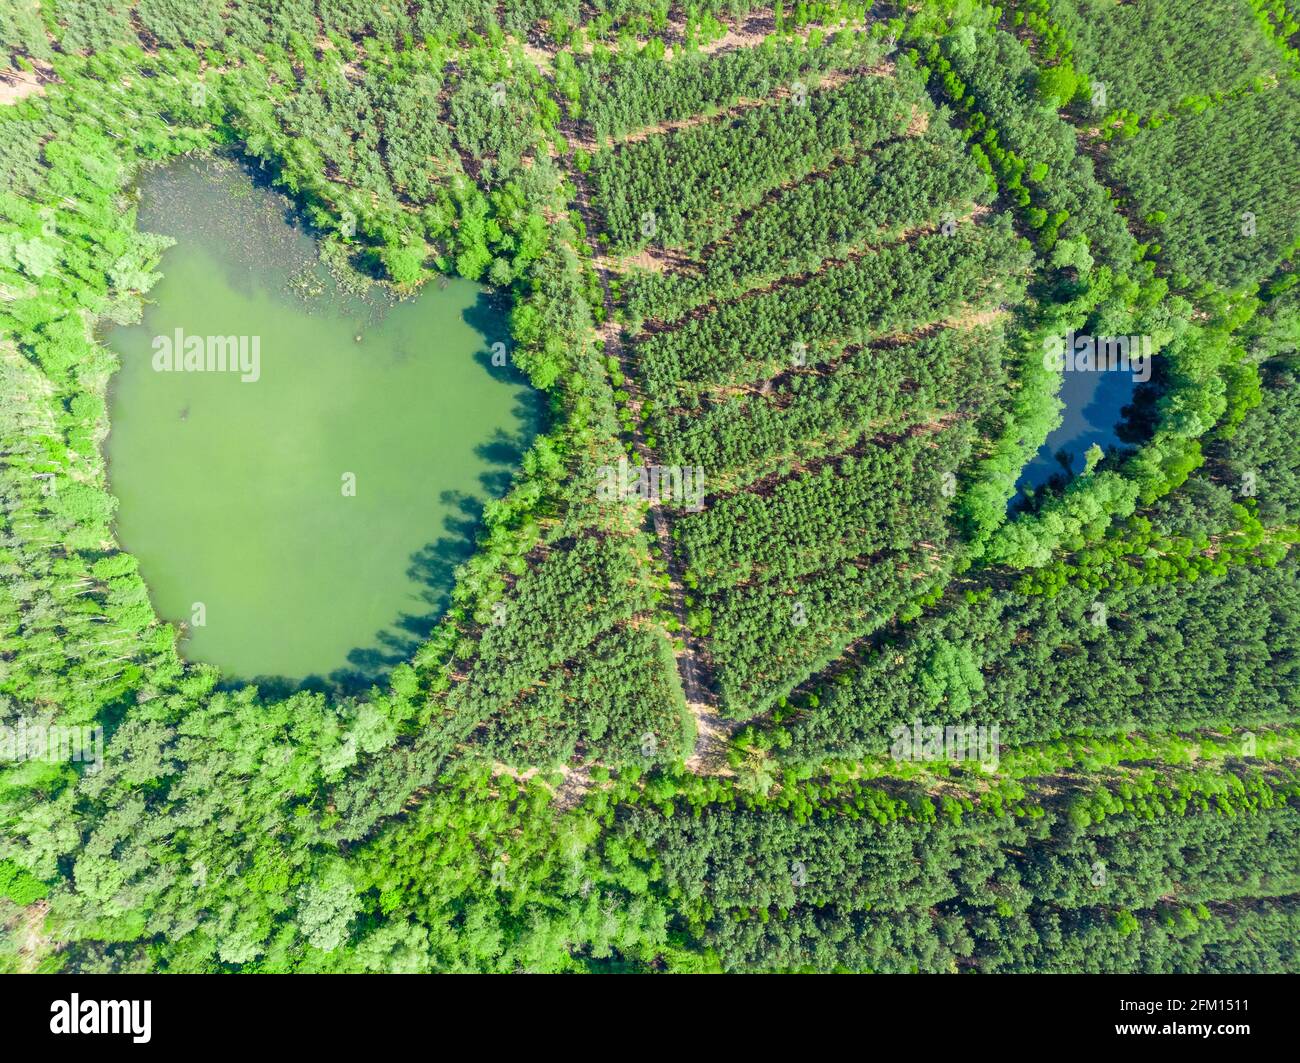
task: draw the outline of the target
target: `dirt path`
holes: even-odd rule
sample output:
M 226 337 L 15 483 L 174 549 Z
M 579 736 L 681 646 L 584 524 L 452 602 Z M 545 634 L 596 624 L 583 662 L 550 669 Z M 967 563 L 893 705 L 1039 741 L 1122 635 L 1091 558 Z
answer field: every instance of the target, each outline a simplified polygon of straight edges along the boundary
M 656 541 L 667 566 L 670 579 L 670 600 L 683 637 L 684 648 L 674 651 L 686 703 L 695 721 L 697 735 L 694 751 L 685 763 L 688 770 L 698 773 L 722 773 L 727 771 L 726 752 L 729 740 L 738 725 L 719 714 L 714 697 L 703 677 L 702 648 L 687 626 L 682 566 L 671 536 L 671 514 L 658 499 L 649 505 Z M 604 357 L 616 360 L 624 377 L 634 411 L 639 409 L 641 398 L 638 381 L 622 338 L 622 328 L 615 319 L 615 305 L 611 290 L 612 271 L 609 260 L 599 254 L 595 239 L 601 222 L 591 203 L 589 186 L 584 175 L 573 166 L 571 173 L 578 190 L 576 205 L 586 227 L 588 245 L 593 253 L 593 264 L 601 284 L 605 309 L 605 321 L 596 331 L 602 342 Z M 639 419 L 635 418 L 632 434 L 635 451 L 644 464 L 652 464 L 654 460 Z
M 46 81 L 53 80 L 52 73 L 47 74 L 39 69 L 35 72 L 19 71 L 8 71 L 0 72 L 0 106 L 12 105 L 29 96 L 43 93 Z
M 32 973 L 36 971 L 42 958 L 48 949 L 50 942 L 44 931 L 45 918 L 49 910 L 49 903 L 45 900 L 38 900 L 21 911 L 16 918 L 22 924 L 19 933 L 21 938 L 18 950 L 20 973 Z
M 761 107 L 773 107 L 790 98 L 792 90 L 789 86 L 779 86 L 766 97 L 742 97 L 725 106 L 720 106 L 682 118 L 664 120 L 645 126 L 638 127 L 620 135 L 606 135 L 598 140 L 591 135 L 590 127 L 584 122 L 572 123 L 564 134 L 590 154 L 606 147 L 617 147 L 706 124 L 722 124 L 750 110 Z M 885 61 L 869 69 L 857 70 L 831 70 L 808 74 L 808 89 L 813 92 L 830 91 L 857 77 L 876 76 L 892 77 L 896 71 L 892 61 Z M 928 116 L 920 115 L 919 131 L 923 133 Z

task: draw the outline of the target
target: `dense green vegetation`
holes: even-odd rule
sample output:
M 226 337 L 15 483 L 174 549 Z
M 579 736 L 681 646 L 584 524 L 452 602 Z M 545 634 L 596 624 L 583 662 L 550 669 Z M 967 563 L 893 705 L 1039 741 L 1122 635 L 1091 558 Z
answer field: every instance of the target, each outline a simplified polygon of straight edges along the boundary
M 816 269 L 830 257 L 842 256 L 863 245 L 891 242 L 908 230 L 937 223 L 974 198 L 984 185 L 978 172 L 952 137 L 909 137 L 866 154 L 785 191 L 738 223 L 713 249 L 695 275 L 651 273 L 632 277 L 626 287 L 626 305 L 630 315 L 671 321 L 699 303 L 722 298 L 775 277 Z
M 1279 918 L 1294 926 L 1295 779 L 1184 773 L 1165 778 L 1141 772 L 1095 792 L 1076 792 L 1050 808 L 1021 795 L 998 801 L 949 797 L 940 802 L 912 793 L 898 798 L 854 782 L 831 784 L 786 809 L 700 804 L 692 816 L 678 803 L 631 813 L 617 837 L 632 857 L 632 868 L 649 866 L 726 969 L 864 970 L 882 972 L 974 970 L 1228 970 L 1258 962 L 1234 916 L 1243 898 L 1246 922 Z M 1267 967 L 1291 964 L 1294 940 L 1267 938 Z M 1068 793 L 1071 780 L 1056 780 Z
M 664 62 L 665 48 L 658 38 L 636 51 L 598 49 L 556 69 L 570 102 L 569 113 L 583 122 L 597 140 L 618 138 L 661 122 L 682 120 L 703 112 L 730 107 L 744 100 L 768 98 L 778 87 L 791 91 L 797 82 L 807 83 L 828 72 L 878 62 L 883 49 L 873 37 L 846 32 L 833 35 L 820 43 L 786 45 L 773 38 L 755 47 L 725 51 L 714 57 L 698 51 L 687 51 L 670 62 Z
M 0 762 L 0 971 L 1299 971 L 1300 733 L 1299 459 L 1296 12 L 1290 3 L 1057 0 L 893 6 L 507 0 L 506 4 L 350 0 L 19 0 L 0 13 L 0 736 L 46 727 L 103 727 L 103 762 L 6 755 Z M 409 294 L 446 273 L 484 282 L 511 300 L 509 356 L 546 397 L 548 421 L 500 496 L 464 519 L 475 553 L 457 569 L 449 608 L 420 650 L 365 694 L 246 687 L 184 660 L 114 532 L 115 503 L 101 455 L 115 355 L 96 340 L 103 322 L 137 320 L 167 241 L 137 229 L 132 184 L 142 168 L 191 152 L 222 152 L 286 192 L 343 282 Z M 1149 338 L 1155 367 L 1123 415 L 1122 448 L 1090 454 L 1080 475 L 1018 493 L 1019 473 L 1060 420 L 1060 373 L 1043 362 L 1045 343 L 1068 333 Z M 895 736 L 915 725 L 998 729 L 987 765 L 898 754 Z M 699 469 L 704 498 L 608 497 L 597 488 L 618 464 Z
M 743 486 L 773 472 L 778 465 L 856 445 L 864 437 L 887 432 L 897 434 L 936 420 L 944 410 L 992 407 L 1002 372 L 998 359 L 1003 346 L 995 329 L 946 329 L 924 339 L 901 343 L 888 338 L 864 346 L 850 345 L 823 366 L 793 368 L 776 378 L 767 393 L 711 394 L 679 407 L 657 406 L 648 420 L 663 457 L 671 463 L 715 468 L 714 481 L 720 486 Z
M 1300 228 L 1290 207 L 1297 193 L 1295 169 L 1287 163 L 1300 145 L 1296 129 L 1300 108 L 1300 85 L 1289 79 L 1265 92 L 1244 94 L 1198 114 L 1183 116 L 1113 147 L 1113 175 L 1130 193 L 1134 211 L 1160 229 L 1162 257 L 1176 281 L 1184 285 L 1207 282 L 1230 290 L 1265 280 L 1300 240 Z
M 830 162 L 903 134 L 913 117 L 909 93 L 893 78 L 868 76 L 806 95 L 788 94 L 772 105 L 743 110 L 736 118 L 709 122 L 628 144 L 597 156 L 592 165 L 592 180 L 611 246 L 620 252 L 633 250 L 648 242 L 665 247 L 701 247 L 719 234 L 728 221 L 775 186 L 811 173 Z
M 1066 65 L 1085 81 L 1105 85 L 1105 103 L 1099 107 L 1107 113 L 1126 112 L 1145 118 L 1167 112 L 1192 99 L 1209 100 L 1276 72 L 1279 56 L 1256 25 L 1250 0 L 1222 0 L 1211 5 L 1188 5 L 1166 0 L 1145 0 L 1121 5 L 1089 0 L 1049 0 L 1044 2 L 1008 5 L 1023 10 L 1024 26 L 1044 36 L 1044 59 Z M 1218 47 L 1207 47 L 1207 41 L 1218 39 Z
M 951 236 L 931 233 L 846 262 L 836 262 L 807 280 L 785 281 L 743 300 L 728 303 L 670 329 L 651 331 L 636 343 L 648 390 L 656 396 L 672 396 L 675 389 L 689 395 L 704 387 L 732 386 L 765 378 L 802 355 L 805 362 L 820 363 L 842 345 L 915 330 L 990 294 L 996 295 L 1002 272 L 1016 273 L 1026 258 L 1005 226 L 965 226 Z

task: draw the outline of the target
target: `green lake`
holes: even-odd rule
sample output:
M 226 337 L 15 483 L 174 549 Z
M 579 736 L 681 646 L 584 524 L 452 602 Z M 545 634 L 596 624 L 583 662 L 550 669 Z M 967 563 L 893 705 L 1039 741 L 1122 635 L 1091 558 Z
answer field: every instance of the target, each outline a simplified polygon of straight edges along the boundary
M 122 362 L 110 388 L 111 432 L 105 444 L 119 543 L 137 557 L 159 615 L 185 625 L 181 648 L 187 659 L 218 665 L 226 678 L 359 687 L 411 656 L 446 608 L 452 570 L 471 550 L 483 502 L 504 492 L 541 419 L 540 399 L 513 369 L 496 364 L 509 339 L 505 309 L 478 286 L 462 280 L 427 285 L 416 298 L 399 301 L 377 286 L 364 296 L 344 292 L 318 260 L 315 240 L 296 223 L 289 202 L 233 163 L 218 159 L 186 159 L 146 173 L 139 184 L 139 228 L 173 237 L 139 325 L 111 327 L 103 337 Z

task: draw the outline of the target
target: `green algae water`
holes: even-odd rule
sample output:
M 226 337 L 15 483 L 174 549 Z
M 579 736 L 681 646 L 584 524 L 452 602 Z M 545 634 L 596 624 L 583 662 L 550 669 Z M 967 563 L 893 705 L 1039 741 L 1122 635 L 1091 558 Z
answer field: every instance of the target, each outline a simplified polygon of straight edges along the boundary
M 504 311 L 469 281 L 431 284 L 415 298 L 398 302 L 377 288 L 362 296 L 345 292 L 318 261 L 314 240 L 294 224 L 287 201 L 223 159 L 186 159 L 146 174 L 139 185 L 139 228 L 173 237 L 139 325 L 114 327 L 103 336 L 122 361 L 110 388 L 110 433 L 105 445 L 120 545 L 138 558 L 159 615 L 184 626 L 181 648 L 187 659 L 218 665 L 227 677 L 360 686 L 412 654 L 445 609 L 454 566 L 468 556 L 483 502 L 504 491 L 540 420 L 538 398 L 513 370 L 498 365 L 509 337 Z

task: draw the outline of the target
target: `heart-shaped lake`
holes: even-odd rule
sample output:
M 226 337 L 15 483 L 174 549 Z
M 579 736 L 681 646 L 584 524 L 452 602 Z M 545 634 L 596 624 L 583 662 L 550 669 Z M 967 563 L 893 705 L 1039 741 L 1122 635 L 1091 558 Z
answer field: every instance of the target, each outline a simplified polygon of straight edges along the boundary
M 137 556 L 160 616 L 184 624 L 183 652 L 189 659 L 217 664 L 229 678 L 327 679 L 347 685 L 365 683 L 411 655 L 444 610 L 453 568 L 469 554 L 482 503 L 504 491 L 540 420 L 541 404 L 503 356 L 509 339 L 505 310 L 469 281 L 432 284 L 410 300 L 346 293 L 318 261 L 314 240 L 293 222 L 288 201 L 225 160 L 187 159 L 146 174 L 140 184 L 139 227 L 173 237 L 139 325 L 114 327 L 104 337 L 122 361 L 110 391 L 111 432 L 105 445 L 120 544 Z

